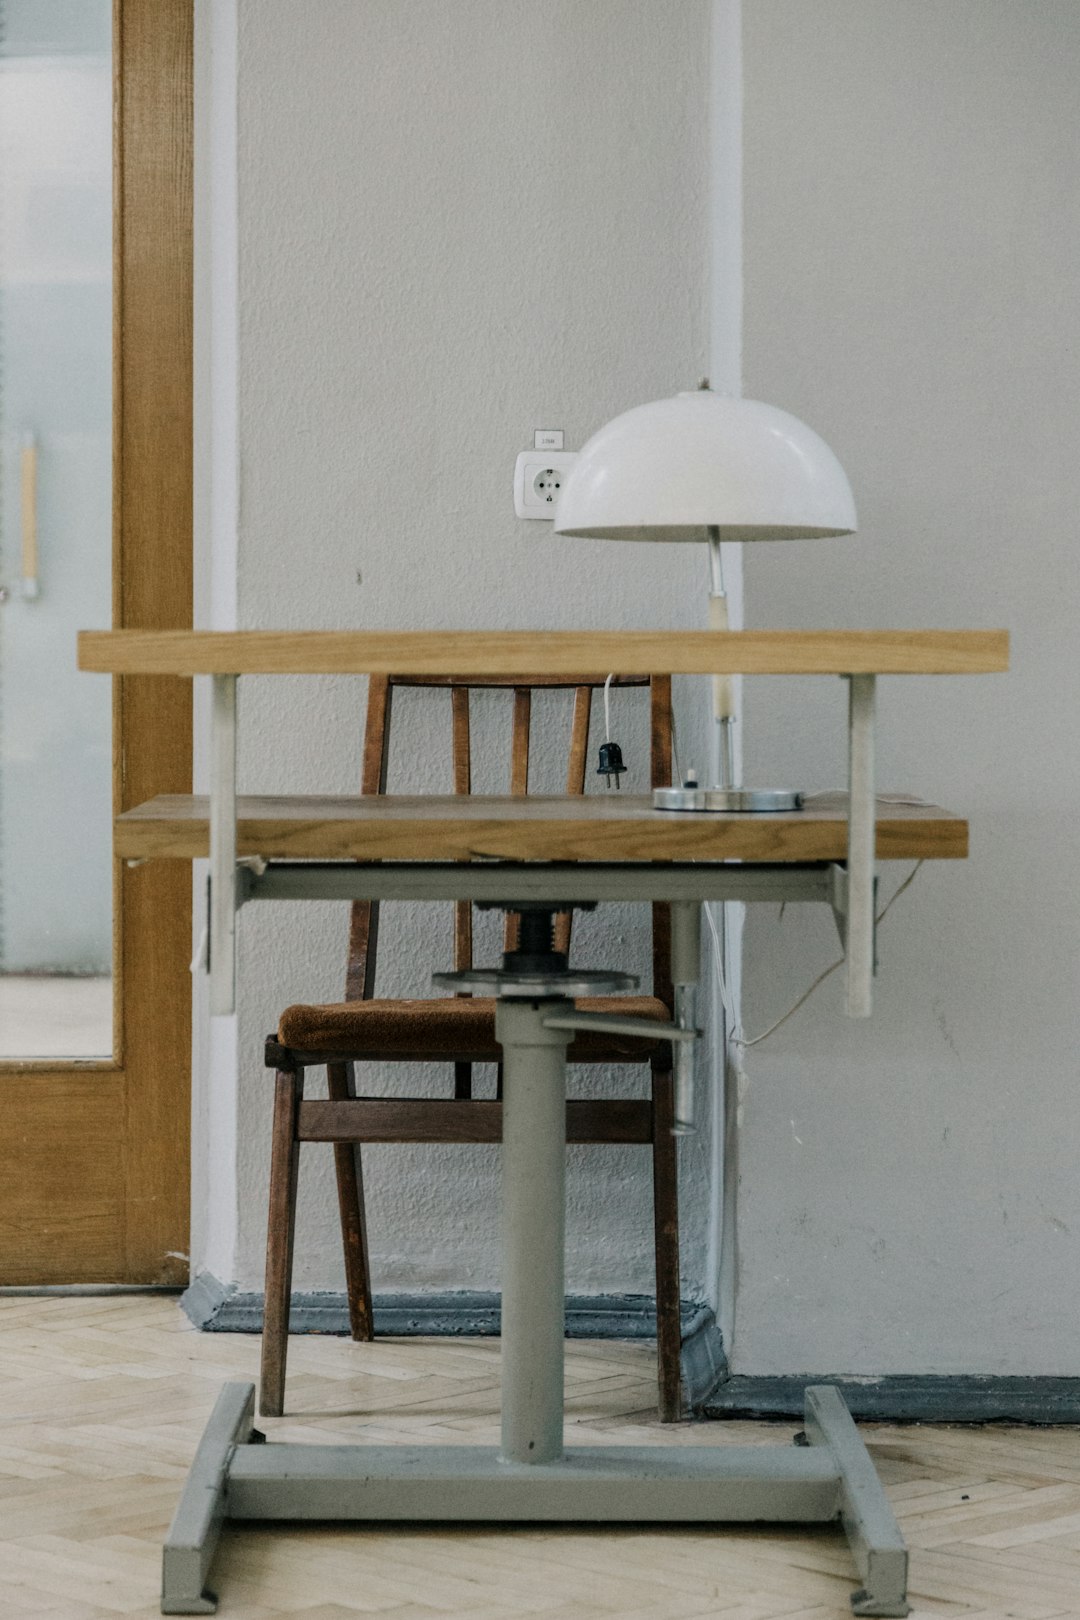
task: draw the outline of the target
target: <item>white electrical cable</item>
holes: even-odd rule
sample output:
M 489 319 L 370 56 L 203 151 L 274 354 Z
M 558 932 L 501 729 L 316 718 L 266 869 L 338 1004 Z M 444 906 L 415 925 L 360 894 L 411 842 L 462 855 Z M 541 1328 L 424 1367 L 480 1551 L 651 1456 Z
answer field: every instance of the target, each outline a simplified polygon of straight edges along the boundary
M 611 742 L 610 697 L 610 689 L 611 683 L 615 677 L 613 673 L 609 673 L 605 681 L 603 691 L 605 726 L 605 742 Z
M 743 1036 L 741 1022 L 734 1005 L 724 971 L 723 956 L 718 930 L 711 904 L 705 903 L 703 909 L 713 942 L 714 957 L 721 999 L 730 1032 L 731 1045 L 739 1053 L 761 1043 L 774 1033 L 802 1007 L 825 980 L 844 963 L 846 957 L 840 956 L 822 972 L 792 1006 L 775 1022 L 759 1035 L 747 1039 Z M 876 917 L 875 924 L 880 925 L 891 908 L 912 883 L 924 862 L 919 859 Z M 900 806 L 922 804 L 921 799 L 899 794 L 878 794 L 878 802 Z M 682 780 L 678 762 L 676 730 L 673 716 L 672 725 L 672 747 L 675 779 Z M 806 802 L 829 795 L 806 795 Z M 738 1057 L 735 1068 L 742 1069 Z
M 679 762 L 677 739 L 677 731 L 674 711 L 672 708 L 671 721 L 671 737 L 673 772 L 673 784 L 681 784 L 683 780 Z
M 735 1016 L 724 974 L 717 930 L 708 905 L 705 912 L 714 943 L 714 953 L 721 996 L 732 1030 L 732 1045 L 741 1052 L 761 1043 L 773 1034 L 797 1012 L 828 977 L 844 964 L 845 958 L 840 956 L 816 978 L 808 988 L 782 1016 L 761 1033 L 748 1039 L 742 1034 L 741 1025 Z M 924 862 L 919 859 L 874 920 L 879 926 L 893 905 L 910 886 Z
M 711 905 L 707 903 L 702 908 L 712 937 L 719 989 L 722 1003 L 733 1040 L 737 1039 L 741 1026 L 731 996 L 723 966 L 723 954 L 718 930 Z

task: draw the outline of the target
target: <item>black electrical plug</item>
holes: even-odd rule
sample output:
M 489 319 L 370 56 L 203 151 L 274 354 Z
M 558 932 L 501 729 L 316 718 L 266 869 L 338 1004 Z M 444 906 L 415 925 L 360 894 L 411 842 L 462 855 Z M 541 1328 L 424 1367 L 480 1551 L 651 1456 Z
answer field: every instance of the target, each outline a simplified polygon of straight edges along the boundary
M 627 768 L 623 760 L 620 746 L 616 743 L 608 741 L 601 745 L 599 755 L 599 764 L 596 773 L 604 776 L 609 789 L 614 775 L 616 788 L 621 786 L 619 780 L 620 776 L 626 772 Z

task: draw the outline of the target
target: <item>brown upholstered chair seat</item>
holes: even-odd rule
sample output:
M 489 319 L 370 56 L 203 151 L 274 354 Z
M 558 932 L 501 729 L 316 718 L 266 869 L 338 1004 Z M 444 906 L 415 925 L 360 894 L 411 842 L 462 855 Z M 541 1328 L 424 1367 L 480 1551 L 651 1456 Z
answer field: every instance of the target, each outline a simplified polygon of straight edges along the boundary
M 295 1051 L 377 1057 L 387 1060 L 415 1057 L 429 1062 L 443 1054 L 448 1061 L 498 1062 L 502 1052 L 495 1039 L 495 1000 L 483 997 L 448 997 L 411 1000 L 372 999 L 326 1005 L 292 1005 L 280 1016 L 278 1042 Z M 578 1032 L 568 1050 L 569 1062 L 605 1062 L 640 1061 L 658 1051 L 663 1043 L 659 1040 L 600 1032 Z M 575 1005 L 581 1010 L 668 1022 L 670 1014 L 663 1001 L 649 996 L 579 998 Z

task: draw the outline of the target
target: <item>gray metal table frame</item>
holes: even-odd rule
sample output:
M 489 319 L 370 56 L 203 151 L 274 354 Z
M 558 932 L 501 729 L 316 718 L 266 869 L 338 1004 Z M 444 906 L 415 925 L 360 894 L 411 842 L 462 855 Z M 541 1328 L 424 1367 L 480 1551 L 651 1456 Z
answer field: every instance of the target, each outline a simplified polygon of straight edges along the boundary
M 162 1613 L 214 1613 L 216 1601 L 206 1584 L 219 1536 L 226 1522 L 281 1520 L 335 1521 L 810 1522 L 841 1521 L 863 1585 L 851 1596 L 856 1615 L 906 1616 L 907 1551 L 870 1457 L 836 1388 L 808 1388 L 803 1443 L 792 1447 L 615 1446 L 566 1448 L 563 1443 L 565 1058 L 574 1025 L 582 1020 L 570 1000 L 553 996 L 497 1002 L 496 1035 L 503 1048 L 504 1092 L 502 1167 L 502 1422 L 500 1447 L 265 1443 L 254 1427 L 254 1385 L 226 1384 L 208 1423 L 167 1536 L 163 1558 Z M 831 905 L 843 935 L 846 925 L 847 873 L 836 865 L 412 863 L 256 862 L 237 869 L 235 902 L 313 898 L 527 900 L 667 900 L 673 902 L 673 981 L 695 982 L 701 902 L 714 899 L 816 901 Z M 679 1030 L 677 1048 L 690 1050 L 689 1030 Z

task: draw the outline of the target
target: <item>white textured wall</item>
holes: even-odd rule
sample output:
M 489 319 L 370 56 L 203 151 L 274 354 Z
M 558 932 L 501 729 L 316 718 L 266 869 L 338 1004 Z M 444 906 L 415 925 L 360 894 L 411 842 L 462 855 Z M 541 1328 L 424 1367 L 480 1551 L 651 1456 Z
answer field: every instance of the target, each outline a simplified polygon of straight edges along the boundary
M 517 522 L 510 501 L 513 459 L 538 426 L 563 426 L 571 448 L 621 408 L 694 384 L 708 364 L 707 130 L 709 8 L 703 0 L 658 7 L 645 0 L 314 0 L 240 0 L 238 66 L 239 330 L 238 348 L 239 518 L 238 617 L 241 626 L 378 627 L 686 625 L 699 623 L 703 561 L 689 548 L 634 549 L 554 539 L 547 525 Z M 271 1080 L 261 1066 L 261 1041 L 289 1000 L 338 997 L 344 972 L 344 907 L 251 908 L 241 916 L 238 1238 L 234 1281 L 261 1287 Z M 375 1287 L 493 1287 L 497 1281 L 494 1152 L 468 1148 L 383 1149 L 366 1154 Z M 242 790 L 353 791 L 358 780 L 362 682 L 275 680 L 241 685 Z M 578 1149 L 571 1152 L 568 1288 L 583 1291 L 652 1289 L 649 1176 L 642 1150 Z M 305 1149 L 297 1260 L 297 1287 L 342 1287 L 328 1149 Z M 423 993 L 431 967 L 448 965 L 450 919 L 386 911 L 382 993 Z M 631 911 L 587 920 L 579 960 L 648 968 L 645 914 Z M 702 1290 L 708 1205 L 707 1137 L 684 1156 L 687 1291 Z M 407 696 L 400 709 L 402 736 L 413 749 L 446 743 L 446 724 Z M 392 785 L 449 786 L 445 764 L 409 773 L 403 750 L 392 761 Z M 624 698 L 616 704 L 644 787 L 644 730 Z M 499 785 L 509 720 L 503 714 L 495 753 L 477 761 L 478 784 Z M 540 720 L 552 750 L 564 744 L 545 705 Z M 396 1083 L 433 1084 L 430 1074 L 397 1072 Z
M 757 0 L 745 9 L 746 391 L 802 414 L 833 445 L 853 480 L 862 520 L 858 539 L 755 549 L 747 562 L 747 622 L 764 626 L 1011 626 L 1015 669 L 1005 678 L 882 681 L 879 777 L 883 787 L 913 789 L 971 815 L 970 862 L 924 870 L 884 926 L 874 1020 L 846 1022 L 839 974 L 771 1042 L 750 1055 L 741 1142 L 738 1312 L 734 1351 L 739 1371 L 1080 1373 L 1075 1322 L 1080 1313 L 1078 1128 L 1078 803 L 1076 606 L 1080 596 L 1080 431 L 1077 178 L 1080 173 L 1080 10 L 1068 0 L 817 0 Z M 755 773 L 820 788 L 843 780 L 843 690 L 841 682 L 751 683 L 747 729 Z M 751 921 L 745 975 L 747 1026 L 762 1029 L 836 953 L 831 919 L 795 909 Z

